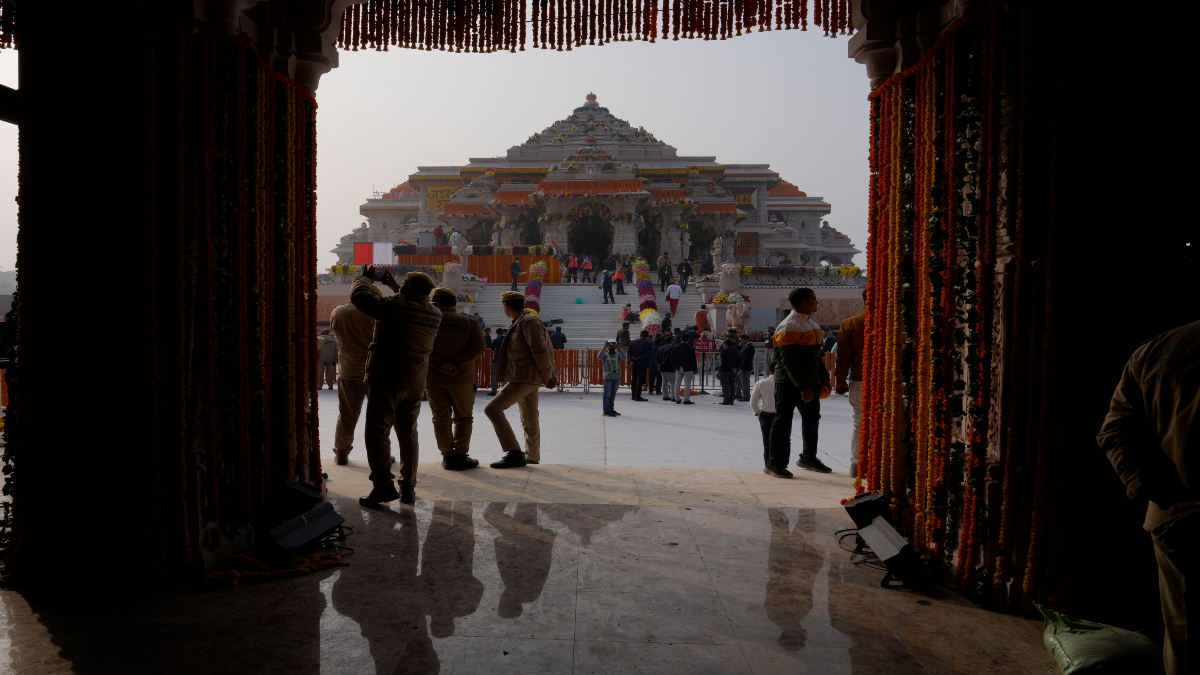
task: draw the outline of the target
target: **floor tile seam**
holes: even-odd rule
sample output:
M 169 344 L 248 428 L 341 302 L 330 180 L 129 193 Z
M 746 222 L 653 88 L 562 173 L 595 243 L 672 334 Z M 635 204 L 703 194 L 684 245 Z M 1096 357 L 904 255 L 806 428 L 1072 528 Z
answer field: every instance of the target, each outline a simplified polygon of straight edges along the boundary
M 575 643 L 611 643 L 634 644 L 652 644 L 675 645 L 702 646 L 738 646 L 737 639 L 734 635 L 734 642 L 702 642 L 680 640 L 676 641 L 652 640 L 610 639 L 599 639 L 577 638 Z

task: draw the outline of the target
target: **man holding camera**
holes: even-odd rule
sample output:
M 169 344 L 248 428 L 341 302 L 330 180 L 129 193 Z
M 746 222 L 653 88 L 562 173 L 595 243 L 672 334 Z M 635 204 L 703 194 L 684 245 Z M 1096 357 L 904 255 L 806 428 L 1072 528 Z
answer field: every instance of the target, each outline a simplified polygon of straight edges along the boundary
M 351 291 L 351 303 L 366 315 L 377 320 L 365 367 L 365 381 L 368 387 L 365 429 L 365 441 L 373 488 L 370 494 L 359 499 L 361 504 L 371 506 L 400 499 L 401 503 L 412 504 L 415 500 L 415 475 L 418 457 L 417 420 L 425 387 L 430 358 L 442 319 L 442 313 L 429 299 L 435 283 L 428 275 L 418 272 L 408 272 L 402 284 L 398 284 L 389 271 L 367 266 L 354 280 Z M 393 475 L 390 470 L 390 432 L 396 430 L 400 451 L 400 492 L 393 485 Z M 386 298 L 372 292 L 370 288 L 376 279 L 396 293 Z

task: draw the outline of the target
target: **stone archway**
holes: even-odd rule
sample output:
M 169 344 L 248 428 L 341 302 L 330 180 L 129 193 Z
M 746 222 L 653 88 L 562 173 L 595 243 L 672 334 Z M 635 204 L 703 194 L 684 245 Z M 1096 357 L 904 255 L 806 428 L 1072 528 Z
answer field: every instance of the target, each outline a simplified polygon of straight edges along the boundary
M 694 259 L 700 263 L 700 268 L 694 272 L 700 273 L 700 269 L 711 269 L 711 258 L 710 249 L 717 234 L 716 230 L 709 224 L 702 221 L 693 221 L 688 223 L 687 231 L 689 235 L 691 244 L 690 250 L 685 253 L 689 259 Z
M 612 247 L 613 237 L 613 230 L 609 221 L 599 216 L 581 216 L 573 221 L 569 227 L 567 241 L 568 250 L 580 256 L 589 255 L 594 262 L 600 261 L 607 257 Z

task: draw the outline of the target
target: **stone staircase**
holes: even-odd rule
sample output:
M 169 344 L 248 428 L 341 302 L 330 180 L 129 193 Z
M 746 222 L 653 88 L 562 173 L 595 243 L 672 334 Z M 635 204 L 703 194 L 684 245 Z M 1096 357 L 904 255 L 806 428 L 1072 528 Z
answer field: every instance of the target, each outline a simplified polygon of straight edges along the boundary
M 540 318 L 545 321 L 562 318 L 563 323 L 557 325 L 568 338 L 567 348 L 598 348 L 606 341 L 614 338 L 621 326 L 620 309 L 627 303 L 632 304 L 636 314 L 638 302 L 635 287 L 626 286 L 626 295 L 615 295 L 617 305 L 602 305 L 602 294 L 595 284 L 544 284 L 542 289 Z M 489 283 L 476 298 L 475 309 L 494 332 L 497 327 L 507 327 L 511 321 L 504 315 L 500 299 L 501 292 L 508 291 L 511 285 L 504 283 Z M 690 285 L 679 303 L 678 316 L 673 318 L 673 326 L 682 327 L 685 320 L 690 324 L 701 304 L 701 297 L 694 286 Z M 660 313 L 669 311 L 669 304 L 656 285 L 655 290 Z M 636 338 L 641 328 L 637 323 L 630 326 L 632 336 Z M 582 304 L 576 304 L 576 298 L 582 298 Z

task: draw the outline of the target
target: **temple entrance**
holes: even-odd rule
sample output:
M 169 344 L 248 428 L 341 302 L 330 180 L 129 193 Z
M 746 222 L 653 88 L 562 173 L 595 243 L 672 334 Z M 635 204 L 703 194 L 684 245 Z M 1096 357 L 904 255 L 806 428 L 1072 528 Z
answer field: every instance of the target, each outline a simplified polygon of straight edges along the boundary
M 686 254 L 688 258 L 698 261 L 700 269 L 694 272 L 707 274 L 712 272 L 712 259 L 710 251 L 717 232 L 711 226 L 701 221 L 695 221 L 688 224 L 688 233 L 690 237 L 691 245 L 690 249 Z
M 583 216 L 575 220 L 568 230 L 568 249 L 580 256 L 586 255 L 591 257 L 594 262 L 601 261 L 607 257 L 612 246 L 613 236 L 612 228 L 607 219 L 596 216 Z
M 652 269 L 657 269 L 656 264 L 659 253 L 661 238 L 661 231 L 658 226 L 662 219 L 661 214 L 649 215 L 643 214 L 645 221 L 637 232 L 638 252 L 639 257 L 646 260 Z
M 466 231 L 465 235 L 468 241 L 471 245 L 484 246 L 491 244 L 491 239 L 494 229 L 494 222 L 482 221 L 474 225 Z

